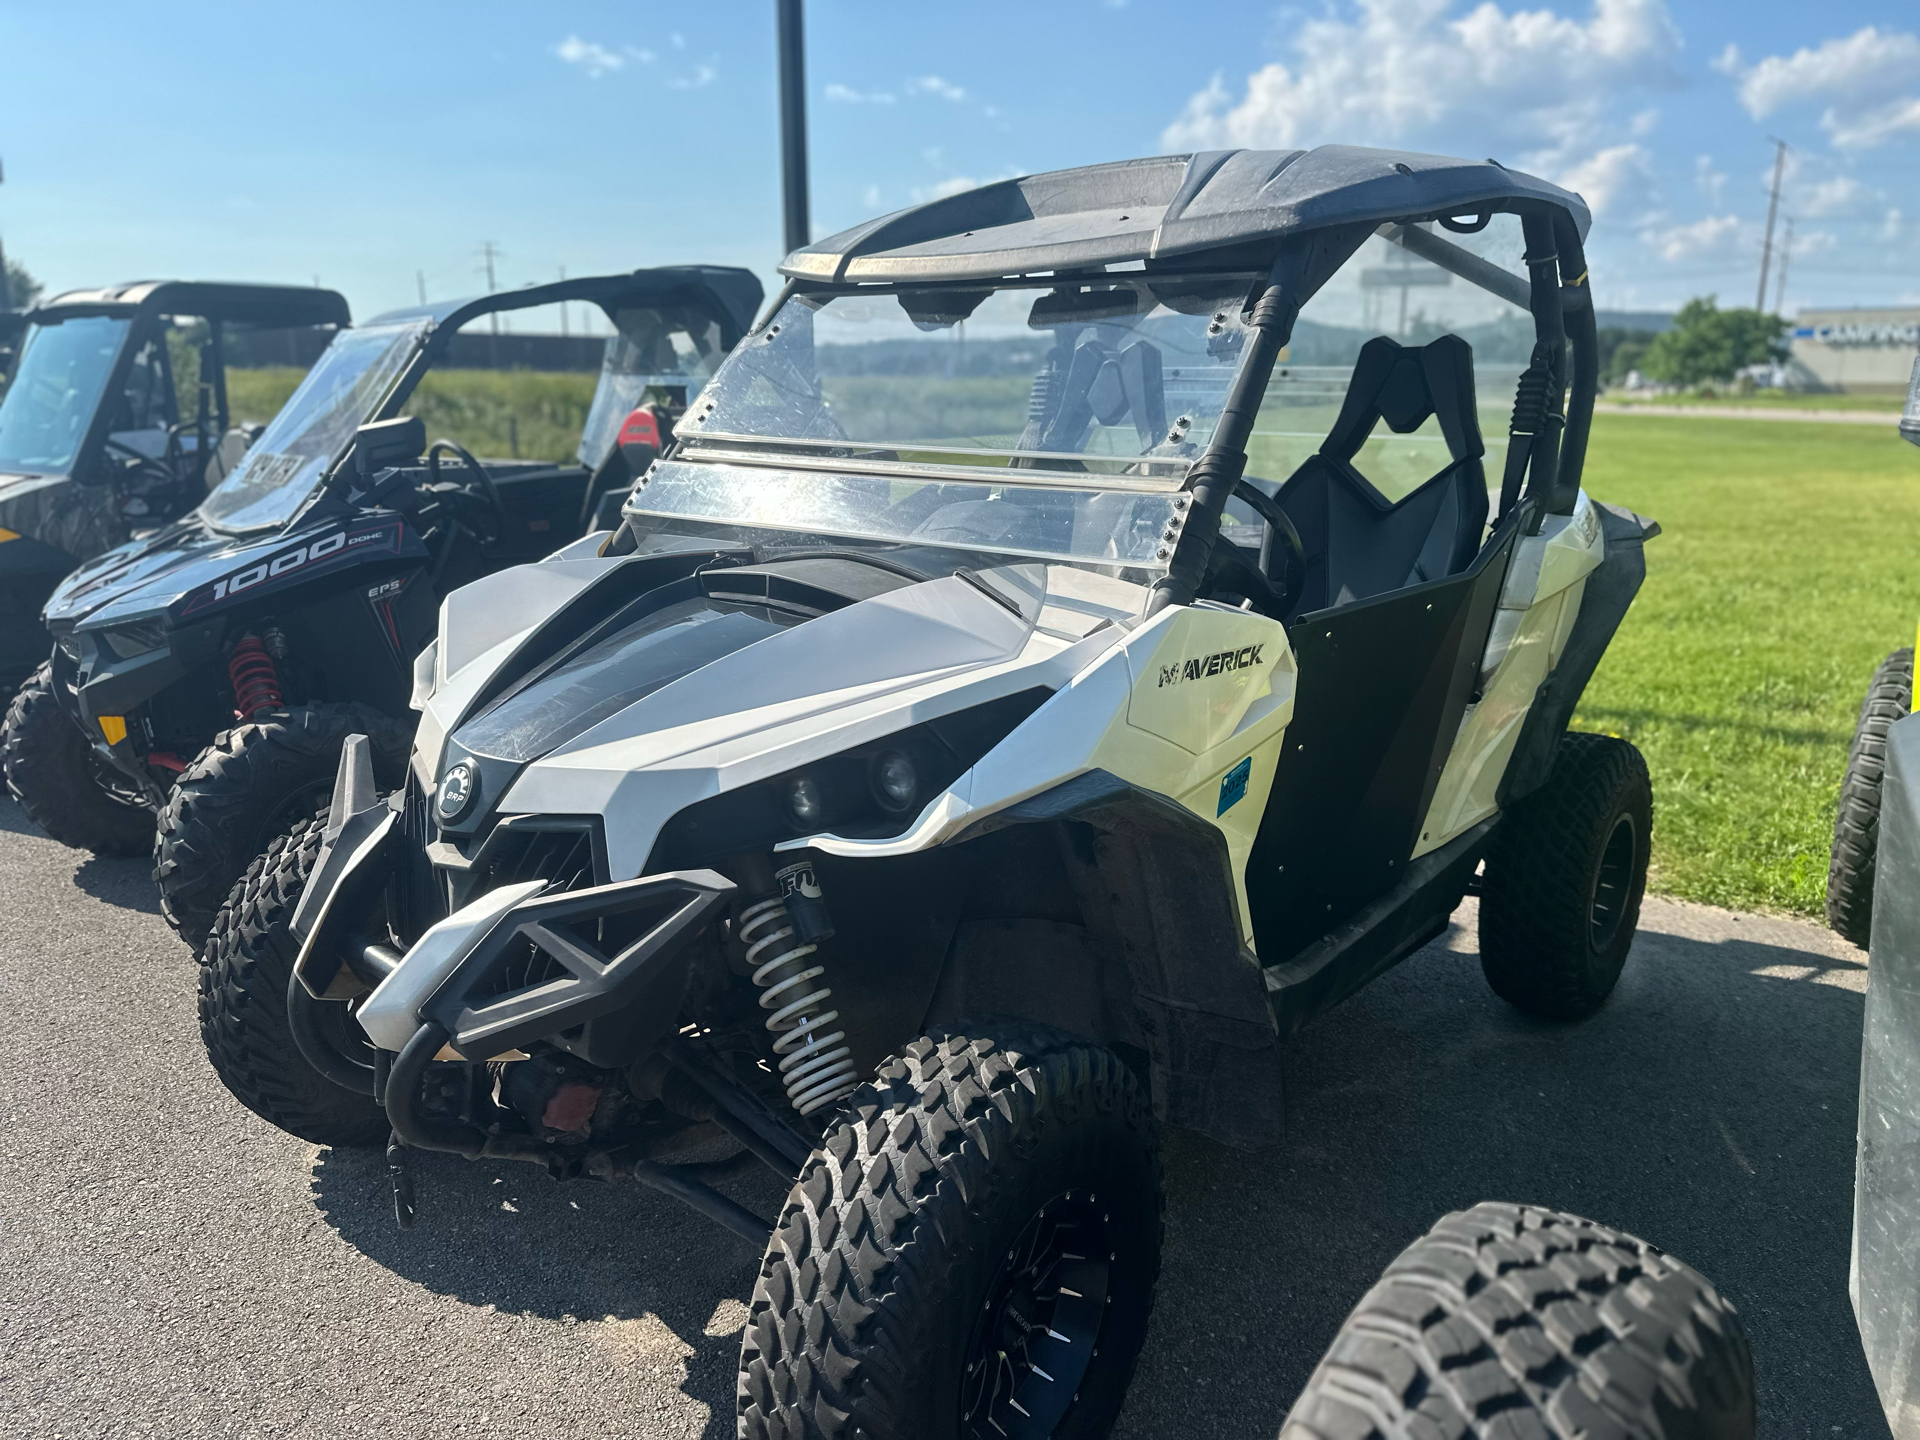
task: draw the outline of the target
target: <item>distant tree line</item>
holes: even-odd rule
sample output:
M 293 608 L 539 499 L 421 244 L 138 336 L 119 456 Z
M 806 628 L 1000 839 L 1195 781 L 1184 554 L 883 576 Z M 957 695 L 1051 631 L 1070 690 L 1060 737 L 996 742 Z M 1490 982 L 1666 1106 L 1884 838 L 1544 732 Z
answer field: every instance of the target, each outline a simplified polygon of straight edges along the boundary
M 31 307 L 43 293 L 44 287 L 20 260 L 8 257 L 5 263 L 7 283 L 12 308 L 23 310 Z

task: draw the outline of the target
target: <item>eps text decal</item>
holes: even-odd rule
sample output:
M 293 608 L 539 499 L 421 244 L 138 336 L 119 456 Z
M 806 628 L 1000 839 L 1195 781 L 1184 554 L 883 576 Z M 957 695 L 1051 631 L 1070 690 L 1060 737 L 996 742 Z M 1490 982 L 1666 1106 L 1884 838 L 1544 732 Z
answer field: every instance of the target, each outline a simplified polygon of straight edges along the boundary
M 1223 673 L 1260 664 L 1264 646 L 1264 642 L 1159 667 L 1159 687 L 1214 676 Z

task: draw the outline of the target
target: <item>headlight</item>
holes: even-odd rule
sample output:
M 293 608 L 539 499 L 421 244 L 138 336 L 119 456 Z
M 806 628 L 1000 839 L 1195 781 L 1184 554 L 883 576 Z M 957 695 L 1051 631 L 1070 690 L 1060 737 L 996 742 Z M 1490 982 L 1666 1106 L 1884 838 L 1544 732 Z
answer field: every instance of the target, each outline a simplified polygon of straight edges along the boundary
M 168 642 L 163 623 L 157 619 L 129 625 L 109 628 L 100 632 L 101 638 L 114 655 L 121 659 L 129 659 L 165 648 Z
M 787 785 L 786 806 L 793 820 L 803 828 L 812 828 L 822 823 L 827 813 L 826 796 L 818 780 L 811 775 L 803 774 L 792 778 Z
M 876 755 L 870 769 L 870 784 L 875 801 L 884 810 L 892 814 L 903 814 L 916 809 L 920 791 L 919 773 L 912 757 L 904 750 L 890 749 Z

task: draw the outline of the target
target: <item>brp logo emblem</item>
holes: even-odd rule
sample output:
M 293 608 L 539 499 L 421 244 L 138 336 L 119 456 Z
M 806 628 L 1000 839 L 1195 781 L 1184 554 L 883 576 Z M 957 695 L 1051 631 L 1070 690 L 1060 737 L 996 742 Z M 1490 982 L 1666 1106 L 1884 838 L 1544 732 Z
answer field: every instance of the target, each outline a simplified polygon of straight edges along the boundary
M 443 821 L 456 822 L 470 810 L 479 790 L 479 780 L 477 768 L 471 760 L 462 760 L 448 770 L 438 789 L 437 808 Z

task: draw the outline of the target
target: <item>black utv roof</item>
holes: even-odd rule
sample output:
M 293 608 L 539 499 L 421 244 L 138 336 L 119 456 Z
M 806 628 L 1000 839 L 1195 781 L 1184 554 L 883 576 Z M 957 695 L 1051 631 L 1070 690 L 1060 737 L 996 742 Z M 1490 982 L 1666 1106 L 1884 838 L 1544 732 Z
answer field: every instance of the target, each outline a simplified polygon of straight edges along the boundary
M 317 287 L 220 282 L 161 281 L 145 280 L 90 290 L 67 291 L 41 304 L 27 314 L 31 322 L 44 323 L 90 315 L 133 316 L 140 313 L 191 315 L 228 322 L 276 328 L 315 325 L 347 326 L 351 323 L 348 301 L 338 292 Z
M 479 316 L 572 301 L 591 302 L 611 311 L 625 307 L 681 303 L 718 305 L 724 344 L 732 347 L 750 327 L 765 293 L 753 272 L 733 267 L 692 265 L 648 268 L 614 275 L 587 277 L 386 312 L 365 323 L 371 325 L 431 318 L 437 330 L 450 334 Z
M 797 250 L 779 268 L 791 278 L 830 281 L 959 280 L 1154 261 L 1231 247 L 1246 250 L 1305 230 L 1461 216 L 1545 202 L 1568 211 L 1583 238 L 1591 222 L 1587 205 L 1574 193 L 1490 161 L 1471 161 L 1410 152 L 1330 145 L 1307 151 L 1229 150 L 1147 158 L 1069 169 L 997 182 L 874 220 Z

